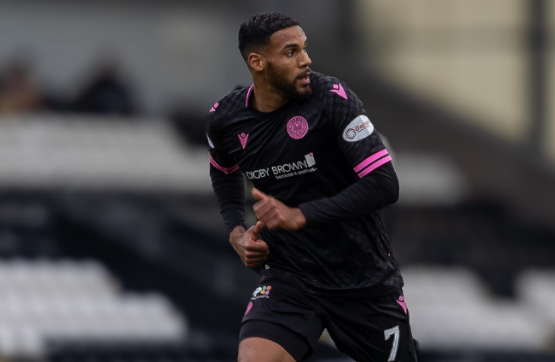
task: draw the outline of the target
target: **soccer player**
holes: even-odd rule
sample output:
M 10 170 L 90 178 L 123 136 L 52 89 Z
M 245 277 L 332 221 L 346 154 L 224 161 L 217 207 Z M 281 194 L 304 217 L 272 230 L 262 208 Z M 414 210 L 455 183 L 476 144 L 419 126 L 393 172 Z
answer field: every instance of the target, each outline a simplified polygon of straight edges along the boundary
M 260 267 L 261 281 L 250 297 L 240 330 L 239 361 L 299 361 L 309 357 L 323 330 L 327 328 L 338 349 L 358 361 L 416 361 L 408 313 L 402 290 L 403 282 L 379 210 L 398 199 L 398 181 L 389 155 L 358 97 L 342 81 L 312 71 L 307 49 L 307 37 L 297 21 L 286 15 L 275 12 L 254 15 L 241 25 L 238 37 L 239 49 L 253 77 L 254 85 L 232 92 L 212 106 L 207 118 L 207 134 L 210 151 L 210 177 L 223 219 L 230 231 L 230 242 L 246 267 Z M 245 191 L 243 174 L 253 183 L 254 211 L 258 222 L 248 229 L 244 222 Z

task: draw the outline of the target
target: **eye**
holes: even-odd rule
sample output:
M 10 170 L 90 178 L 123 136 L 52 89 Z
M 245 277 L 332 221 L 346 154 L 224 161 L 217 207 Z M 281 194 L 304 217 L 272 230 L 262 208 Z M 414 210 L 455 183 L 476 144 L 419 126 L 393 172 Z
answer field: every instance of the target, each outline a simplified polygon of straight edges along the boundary
M 293 50 L 289 51 L 286 53 L 287 58 L 288 57 L 292 57 L 294 55 L 295 51 L 291 51 Z

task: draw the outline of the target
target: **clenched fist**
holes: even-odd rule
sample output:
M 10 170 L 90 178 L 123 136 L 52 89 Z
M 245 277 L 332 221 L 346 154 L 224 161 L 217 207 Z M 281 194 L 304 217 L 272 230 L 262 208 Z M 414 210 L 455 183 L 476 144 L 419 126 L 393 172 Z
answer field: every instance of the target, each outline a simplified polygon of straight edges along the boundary
M 263 224 L 259 221 L 256 225 L 251 227 L 246 231 L 240 226 L 236 227 L 230 234 L 230 242 L 236 252 L 247 267 L 254 267 L 265 261 L 268 257 L 270 252 L 267 243 L 260 239 L 258 239 L 258 235 L 263 228 Z
M 270 229 L 281 228 L 288 230 L 297 230 L 306 225 L 306 219 L 300 208 L 290 208 L 275 198 L 267 195 L 253 187 L 252 192 L 253 197 L 257 200 L 253 207 L 257 218 L 262 224 Z

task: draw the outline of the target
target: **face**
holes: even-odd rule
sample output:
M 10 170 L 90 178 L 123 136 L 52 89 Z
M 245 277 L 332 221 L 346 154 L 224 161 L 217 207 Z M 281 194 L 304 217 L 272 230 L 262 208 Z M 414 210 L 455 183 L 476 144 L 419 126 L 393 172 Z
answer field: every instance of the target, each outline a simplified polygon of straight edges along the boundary
M 273 34 L 270 39 L 270 43 L 265 55 L 266 63 L 266 76 L 268 83 L 288 97 L 298 99 L 306 99 L 312 95 L 312 91 L 309 77 L 311 61 L 306 51 L 307 43 L 307 39 L 302 29 L 297 25 L 281 30 Z

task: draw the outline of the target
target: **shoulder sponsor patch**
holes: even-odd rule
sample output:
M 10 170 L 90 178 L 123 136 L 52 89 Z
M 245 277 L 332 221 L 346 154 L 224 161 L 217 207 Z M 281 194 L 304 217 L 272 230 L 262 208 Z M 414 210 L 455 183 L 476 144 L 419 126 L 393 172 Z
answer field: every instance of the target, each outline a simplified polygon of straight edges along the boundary
M 348 142 L 353 142 L 361 140 L 371 135 L 374 131 L 374 127 L 367 116 L 361 115 L 351 121 L 345 128 L 342 135 L 343 139 Z

